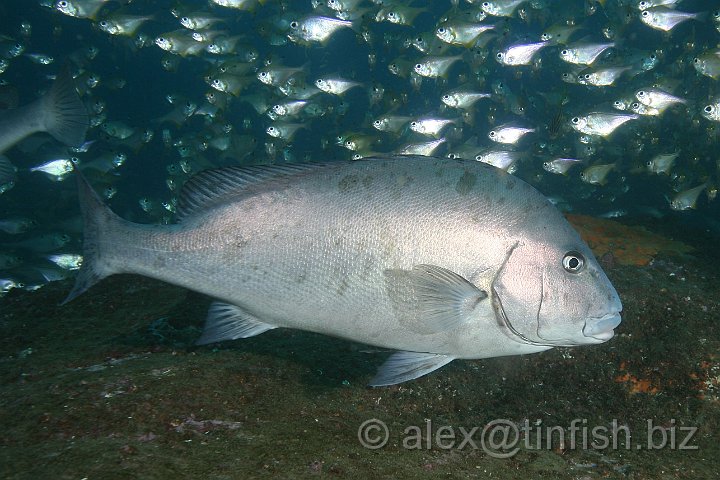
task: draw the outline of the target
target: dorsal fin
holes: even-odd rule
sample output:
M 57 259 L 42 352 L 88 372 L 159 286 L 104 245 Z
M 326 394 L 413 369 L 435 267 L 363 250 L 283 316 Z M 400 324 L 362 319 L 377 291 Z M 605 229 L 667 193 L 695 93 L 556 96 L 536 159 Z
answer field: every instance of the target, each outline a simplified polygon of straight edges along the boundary
M 189 179 L 183 187 L 177 204 L 177 219 L 180 221 L 200 211 L 206 210 L 223 203 L 241 194 L 249 188 L 266 182 L 288 177 L 320 168 L 328 165 L 328 163 L 320 163 L 316 164 L 280 165 L 231 167 L 227 167 L 202 171 Z

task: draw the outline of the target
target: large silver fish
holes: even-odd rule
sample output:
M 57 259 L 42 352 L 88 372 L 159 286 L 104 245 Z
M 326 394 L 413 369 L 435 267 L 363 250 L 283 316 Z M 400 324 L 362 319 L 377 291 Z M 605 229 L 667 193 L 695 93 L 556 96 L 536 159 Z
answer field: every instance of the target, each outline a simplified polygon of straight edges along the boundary
M 117 273 L 134 273 L 170 282 L 214 297 L 200 344 L 252 336 L 277 327 L 297 328 L 398 350 L 380 369 L 371 386 L 395 384 L 425 375 L 457 358 L 473 359 L 538 352 L 554 347 L 601 343 L 610 339 L 620 321 L 621 301 L 591 252 L 562 215 L 539 192 L 521 180 L 494 167 L 478 162 L 410 156 L 318 164 L 227 168 L 202 172 L 188 182 L 178 207 L 179 223 L 169 226 L 132 224 L 112 214 L 79 173 L 80 199 L 85 221 L 83 265 L 67 302 L 104 277 Z
M 79 97 L 72 82 L 72 77 L 67 69 L 63 67 L 47 94 L 31 103 L 14 109 L 0 111 L 0 154 L 33 133 L 46 132 L 52 135 L 56 140 L 71 146 L 77 146 L 83 143 L 89 124 L 88 114 L 83 103 Z

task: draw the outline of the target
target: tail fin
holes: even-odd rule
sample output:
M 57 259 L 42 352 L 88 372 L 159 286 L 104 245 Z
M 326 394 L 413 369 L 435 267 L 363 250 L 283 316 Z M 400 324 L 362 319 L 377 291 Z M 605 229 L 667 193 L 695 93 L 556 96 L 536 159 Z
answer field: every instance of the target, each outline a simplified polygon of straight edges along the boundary
M 45 112 L 45 130 L 57 140 L 69 146 L 80 146 L 84 141 L 89 125 L 89 119 L 87 111 L 74 86 L 72 77 L 68 68 L 64 67 L 58 75 L 50 90 L 43 100 L 43 105 Z
M 83 231 L 83 258 L 82 265 L 77 275 L 75 284 L 72 290 L 61 304 L 62 305 L 74 299 L 102 279 L 114 273 L 106 267 L 103 258 L 100 237 L 119 219 L 103 202 L 79 170 L 75 169 L 78 188 L 80 205 L 84 224 Z

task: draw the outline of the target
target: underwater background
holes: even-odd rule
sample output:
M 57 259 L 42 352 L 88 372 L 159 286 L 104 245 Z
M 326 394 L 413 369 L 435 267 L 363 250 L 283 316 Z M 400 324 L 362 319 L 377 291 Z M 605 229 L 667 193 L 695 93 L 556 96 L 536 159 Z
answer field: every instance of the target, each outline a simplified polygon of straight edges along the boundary
M 350 478 L 717 478 L 720 412 L 718 201 L 720 100 L 719 3 L 704 1 L 519 1 L 467 2 L 275 1 L 257 2 L 190 1 L 4 0 L 0 6 L 0 115 L 39 98 L 66 65 L 91 117 L 86 145 L 74 149 L 38 133 L 4 151 L 0 169 L 0 475 L 4 478 L 303 478 L 314 476 Z M 429 376 L 391 388 L 365 388 L 387 351 L 311 333 L 279 329 L 251 339 L 195 348 L 210 298 L 149 279 L 125 275 L 108 278 L 71 304 L 58 306 L 71 288 L 82 250 L 82 227 L 71 163 L 81 170 L 117 215 L 139 223 L 172 223 L 179 189 L 195 172 L 221 166 L 320 162 L 409 152 L 484 161 L 508 170 L 537 188 L 562 210 L 593 250 L 623 300 L 623 321 L 612 341 L 593 347 L 559 348 L 535 355 L 455 362 Z M 617 445 L 578 445 L 544 429 L 554 426 L 568 430 L 573 423 L 582 427 L 621 428 Z M 485 427 L 495 422 L 518 433 L 519 444 L 494 449 Z M 582 122 L 597 113 L 624 117 L 611 132 L 583 131 Z M 542 43 L 524 65 L 508 64 L 508 48 Z M 572 64 L 564 54 L 607 44 L 596 57 Z M 375 419 L 389 432 L 386 444 L 368 444 L 384 430 L 361 431 Z M 353 83 L 342 94 L 317 88 L 339 78 Z M 494 139 L 520 128 L 528 131 L 504 142 Z M 461 435 L 477 427 L 470 443 Z

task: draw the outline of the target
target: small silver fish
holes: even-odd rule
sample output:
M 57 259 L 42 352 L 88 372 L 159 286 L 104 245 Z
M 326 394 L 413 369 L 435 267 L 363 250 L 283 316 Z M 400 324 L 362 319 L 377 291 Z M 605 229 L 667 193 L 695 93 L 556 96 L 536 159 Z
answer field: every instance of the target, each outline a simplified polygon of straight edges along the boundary
M 413 69 L 419 75 L 430 78 L 446 77 L 449 69 L 454 63 L 462 59 L 462 56 L 458 55 L 459 56 L 430 56 L 423 58 L 420 62 L 416 63 Z
M 535 132 L 537 129 L 516 126 L 511 124 L 504 124 L 492 130 L 488 133 L 488 138 L 495 142 L 507 144 L 515 144 L 526 134 Z
M 701 112 L 704 117 L 711 121 L 720 122 L 720 97 L 711 104 L 705 106 Z
M 674 210 L 681 211 L 695 208 L 699 196 L 708 186 L 707 182 L 700 185 L 681 192 L 674 196 L 670 203 L 670 207 Z
M 353 88 L 362 87 L 362 83 L 335 76 L 336 77 L 328 77 L 320 78 L 315 81 L 315 86 L 322 91 L 334 95 L 341 95 Z
M 78 161 L 73 162 L 73 159 L 54 159 L 34 167 L 30 168 L 30 172 L 39 172 L 43 173 L 55 181 L 61 181 L 65 179 L 69 173 L 73 171 L 74 165 Z
M 569 63 L 579 65 L 592 65 L 603 52 L 615 46 L 614 42 L 606 43 L 591 43 L 581 42 L 567 46 L 559 52 L 561 59 Z
M 539 42 L 535 43 L 527 43 L 517 44 L 507 47 L 504 51 L 497 52 L 496 57 L 497 61 L 503 65 L 512 66 L 529 65 L 532 61 L 533 57 L 543 48 L 547 46 L 551 42 Z
M 651 173 L 660 174 L 669 174 L 672 167 L 675 161 L 679 157 L 680 152 L 675 152 L 668 154 L 659 154 L 655 156 L 650 160 L 646 164 L 648 169 Z
M 479 100 L 485 98 L 490 98 L 491 94 L 476 91 L 468 87 L 458 87 L 458 88 L 448 92 L 441 97 L 441 101 L 447 106 L 460 109 L 469 109 Z
M 437 138 L 441 136 L 443 130 L 451 124 L 456 124 L 458 121 L 454 119 L 446 119 L 434 117 L 425 117 L 412 120 L 409 124 L 410 131 L 411 130 L 421 134 L 431 136 Z
M 642 11 L 640 17 L 641 21 L 645 24 L 657 30 L 668 32 L 679 24 L 689 20 L 699 20 L 704 15 L 697 13 L 691 13 L 678 11 L 662 6 L 657 6 Z
M 720 79 L 720 50 L 713 50 L 699 55 L 693 59 L 693 66 L 701 74 L 716 80 Z
M 609 135 L 626 122 L 640 118 L 638 114 L 620 114 L 612 113 L 594 112 L 583 116 L 573 117 L 570 122 L 572 128 L 582 133 L 590 135 L 595 135 L 604 137 Z
M 543 162 L 543 168 L 547 171 L 552 173 L 566 175 L 570 168 L 576 165 L 583 163 L 584 161 L 580 159 L 566 158 L 558 158 Z
M 316 42 L 324 45 L 334 33 L 343 28 L 353 28 L 353 22 L 330 17 L 318 16 L 310 15 L 298 20 L 293 21 L 289 24 L 291 30 L 287 37 L 292 41 L 297 42 Z
M 580 175 L 581 176 L 581 180 L 587 183 L 597 185 L 604 185 L 607 183 L 607 179 L 609 172 L 615 169 L 617 165 L 613 164 L 598 164 L 587 167 Z
M 487 13 L 488 15 L 509 17 L 513 15 L 516 9 L 527 0 L 491 0 L 482 2 L 480 6 L 483 12 Z

